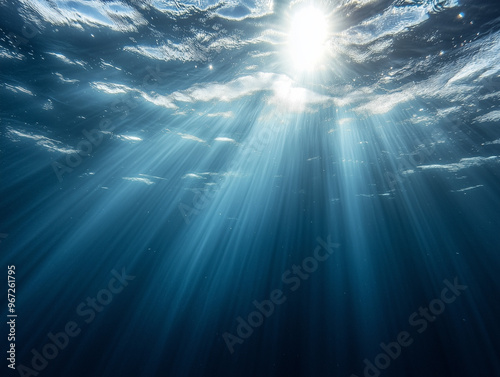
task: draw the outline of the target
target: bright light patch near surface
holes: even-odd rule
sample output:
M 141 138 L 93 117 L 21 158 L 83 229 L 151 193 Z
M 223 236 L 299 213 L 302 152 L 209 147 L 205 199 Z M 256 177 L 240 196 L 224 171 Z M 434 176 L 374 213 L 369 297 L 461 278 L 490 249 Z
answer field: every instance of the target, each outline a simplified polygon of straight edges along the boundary
M 292 19 L 291 26 L 291 30 L 289 36 L 289 49 L 294 67 L 300 70 L 309 70 L 314 69 L 321 59 L 325 49 L 325 43 L 327 31 L 327 23 L 324 15 L 317 9 L 313 7 L 307 7 L 297 11 Z

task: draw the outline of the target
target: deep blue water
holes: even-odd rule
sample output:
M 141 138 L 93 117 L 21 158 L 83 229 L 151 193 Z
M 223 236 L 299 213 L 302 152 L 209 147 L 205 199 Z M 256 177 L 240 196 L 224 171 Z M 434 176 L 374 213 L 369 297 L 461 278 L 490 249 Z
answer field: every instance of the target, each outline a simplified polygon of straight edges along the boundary
M 223 2 L 0 0 L 0 61 L 1 189 L 0 258 L 4 284 L 2 295 L 2 353 L 9 354 L 8 266 L 15 266 L 15 371 L 3 357 L 1 376 L 81 377 L 154 376 L 420 377 L 500 376 L 500 237 L 500 5 L 498 1 L 344 0 L 312 3 L 328 26 L 320 58 L 301 71 L 294 60 L 308 57 L 314 38 L 292 58 L 289 33 L 306 2 L 260 1 Z

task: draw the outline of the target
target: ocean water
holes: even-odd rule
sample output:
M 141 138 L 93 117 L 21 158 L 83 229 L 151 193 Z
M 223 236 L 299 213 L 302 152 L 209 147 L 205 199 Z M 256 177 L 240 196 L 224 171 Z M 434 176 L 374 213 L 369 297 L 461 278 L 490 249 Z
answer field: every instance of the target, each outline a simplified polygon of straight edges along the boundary
M 0 0 L 0 63 L 1 187 L 0 258 L 4 284 L 2 295 L 2 376 L 81 377 L 150 376 L 251 377 L 362 377 L 445 377 L 500 376 L 500 245 L 500 4 L 496 1 L 449 0 L 223 1 Z

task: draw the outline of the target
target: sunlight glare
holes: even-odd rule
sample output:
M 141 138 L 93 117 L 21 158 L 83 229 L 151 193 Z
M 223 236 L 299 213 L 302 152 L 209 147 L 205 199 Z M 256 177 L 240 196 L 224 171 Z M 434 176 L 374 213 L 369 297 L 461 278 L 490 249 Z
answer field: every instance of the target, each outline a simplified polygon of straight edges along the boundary
M 300 10 L 295 14 L 292 20 L 288 43 L 292 62 L 296 69 L 303 70 L 312 70 L 320 61 L 324 53 L 327 30 L 327 23 L 324 15 L 317 9 L 313 7 L 308 7 Z

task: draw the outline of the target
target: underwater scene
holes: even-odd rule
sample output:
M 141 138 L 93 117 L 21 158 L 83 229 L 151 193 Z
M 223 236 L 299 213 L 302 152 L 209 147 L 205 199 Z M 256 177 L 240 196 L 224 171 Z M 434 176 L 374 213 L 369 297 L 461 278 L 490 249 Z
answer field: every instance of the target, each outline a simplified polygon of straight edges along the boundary
M 0 264 L 4 282 L 1 310 L 3 363 L 0 376 L 56 377 L 500 377 L 500 2 L 489 0 L 0 0 Z

